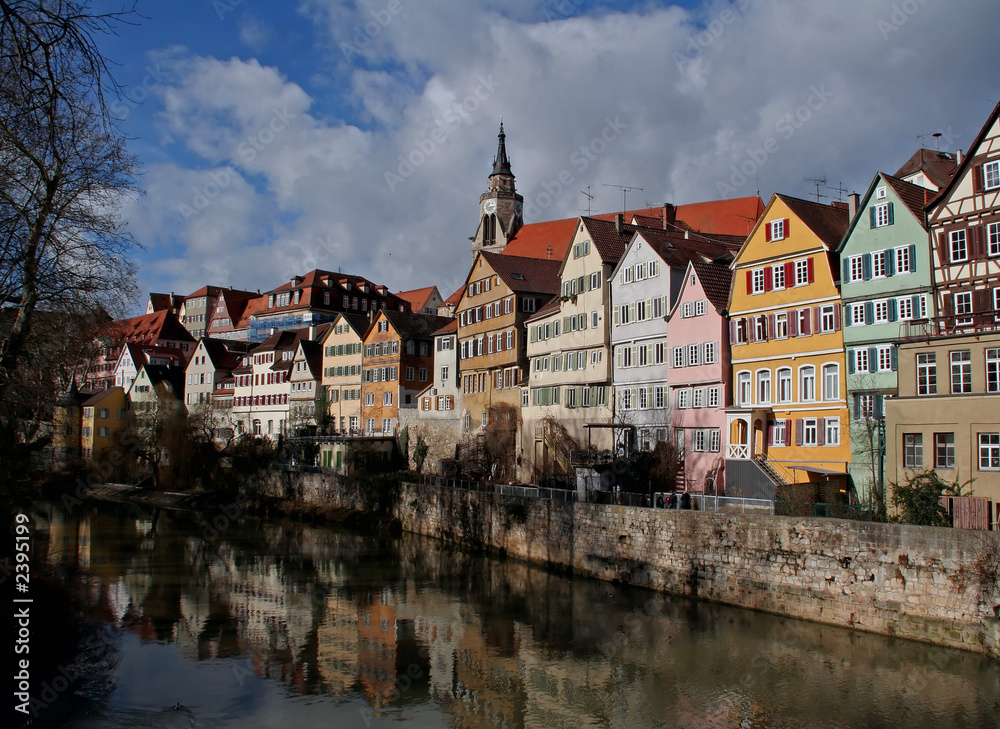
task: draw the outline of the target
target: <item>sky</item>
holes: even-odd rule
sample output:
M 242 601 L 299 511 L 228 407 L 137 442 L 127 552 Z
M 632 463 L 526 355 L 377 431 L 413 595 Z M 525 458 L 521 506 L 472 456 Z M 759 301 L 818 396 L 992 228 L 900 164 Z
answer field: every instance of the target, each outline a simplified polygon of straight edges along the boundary
M 462 285 L 469 268 L 480 194 L 486 191 L 501 119 L 527 223 L 623 209 L 625 186 L 628 209 L 761 194 L 765 204 L 775 192 L 826 202 L 866 190 L 877 171 L 894 172 L 921 146 L 951 151 L 968 148 L 1000 96 L 1000 4 L 992 0 L 726 0 L 682 3 L 572 0 L 356 0 L 347 3 L 328 0 L 138 0 L 139 19 L 100 41 L 124 93 L 111 107 L 141 165 L 143 193 L 122 210 L 139 244 L 140 290 L 189 294 L 206 284 L 265 291 L 316 268 L 361 275 L 397 291 L 437 285 L 445 298 Z

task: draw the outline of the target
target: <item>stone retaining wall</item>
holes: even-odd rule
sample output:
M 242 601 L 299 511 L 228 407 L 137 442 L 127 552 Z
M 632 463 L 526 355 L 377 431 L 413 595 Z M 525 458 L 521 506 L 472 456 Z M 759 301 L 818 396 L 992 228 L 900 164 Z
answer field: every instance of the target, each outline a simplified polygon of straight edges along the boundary
M 570 569 L 578 574 L 772 613 L 984 652 L 1000 659 L 1000 594 L 996 571 L 1000 557 L 1000 536 L 996 533 L 831 519 L 782 517 L 666 510 L 579 503 L 562 503 L 404 483 L 393 509 L 406 530 L 478 548 L 492 549 L 532 562 Z M 353 490 L 319 474 L 302 474 L 297 489 L 311 501 L 356 509 L 362 501 Z

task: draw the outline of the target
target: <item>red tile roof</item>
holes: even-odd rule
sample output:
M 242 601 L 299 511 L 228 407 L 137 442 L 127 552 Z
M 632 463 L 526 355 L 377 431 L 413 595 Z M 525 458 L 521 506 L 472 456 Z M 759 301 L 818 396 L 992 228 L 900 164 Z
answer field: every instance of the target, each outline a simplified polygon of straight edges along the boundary
M 835 251 L 848 226 L 848 212 L 845 208 L 828 205 L 777 194 L 776 197 L 780 198 L 799 219 L 823 242 L 830 251 Z
M 434 332 L 435 336 L 447 334 L 457 332 L 458 327 L 458 323 L 457 319 L 452 318 L 443 326 L 439 329 Z
M 504 250 L 504 255 L 508 255 L 549 260 L 562 260 L 572 243 L 578 221 L 577 217 L 558 220 L 527 224 L 520 228 Z
M 892 176 L 902 178 L 921 172 L 940 190 L 946 187 L 953 178 L 958 166 L 954 154 L 921 148 Z
M 409 303 L 411 311 L 420 312 L 431 297 L 437 290 L 436 286 L 423 287 L 425 288 L 395 293 L 395 296 Z
M 729 305 L 732 272 L 728 264 L 714 262 L 710 263 L 694 262 L 692 264 L 704 291 L 709 300 L 717 310 L 727 309 Z
M 882 173 L 881 177 L 896 193 L 899 198 L 907 207 L 917 220 L 924 224 L 926 220 L 924 209 L 929 201 L 938 194 L 921 186 L 910 183 L 896 177 Z
M 481 255 L 510 289 L 515 292 L 557 294 L 560 289 L 559 271 L 562 264 L 562 259 L 545 260 L 537 258 L 515 256 L 482 251 Z

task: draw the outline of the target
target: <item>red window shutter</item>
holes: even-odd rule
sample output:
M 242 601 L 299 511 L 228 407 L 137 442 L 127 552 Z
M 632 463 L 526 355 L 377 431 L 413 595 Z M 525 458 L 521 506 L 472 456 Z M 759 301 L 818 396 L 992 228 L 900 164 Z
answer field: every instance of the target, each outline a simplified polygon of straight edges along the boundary
M 770 242 L 772 239 L 772 227 L 770 222 L 765 222 L 764 226 L 765 228 L 765 238 L 766 242 Z
M 794 284 L 794 262 L 790 261 L 785 263 L 785 282 L 786 288 L 791 288 Z
M 787 311 L 788 329 L 790 337 L 798 336 L 798 318 L 796 310 Z
M 822 419 L 817 419 L 817 445 L 821 446 L 825 446 L 825 421 Z
M 812 333 L 811 324 L 810 310 L 808 308 L 801 310 L 805 315 L 801 318 L 802 324 L 802 329 L 801 333 L 804 335 L 809 335 Z
M 768 265 L 764 270 L 764 275 L 765 291 L 772 291 L 772 268 Z
M 841 308 L 840 304 L 836 304 L 834 310 L 834 331 L 841 331 Z
M 749 317 L 744 320 L 746 328 L 747 340 L 749 342 L 756 342 L 755 329 L 753 325 L 753 318 Z
M 972 176 L 973 190 L 974 194 L 982 193 L 984 188 L 983 164 L 973 165 L 971 172 Z
M 752 271 L 748 270 L 746 274 L 746 282 L 747 294 L 751 294 L 753 289 L 752 286 Z
M 761 327 L 764 333 L 764 339 L 767 340 L 773 337 L 773 326 L 769 328 L 769 317 L 765 314 L 760 315 Z
M 814 259 L 811 257 L 807 259 L 808 281 L 810 283 L 814 282 Z
M 984 225 L 976 225 L 967 229 L 967 233 L 969 244 L 970 258 L 982 258 L 986 256 L 986 247 L 984 241 Z
M 942 295 L 942 303 L 945 316 L 954 316 L 954 309 L 953 292 L 944 292 Z
M 801 446 L 803 443 L 803 419 L 796 419 L 794 422 L 794 441 L 797 446 Z
M 938 259 L 940 264 L 943 265 L 950 262 L 950 257 L 948 247 L 948 237 L 946 232 L 942 231 L 937 233 L 938 251 Z
M 819 307 L 814 307 L 812 310 L 813 325 L 813 329 L 818 333 L 821 329 L 821 313 Z
M 974 306 L 974 312 L 982 312 L 993 311 L 991 291 L 987 289 L 978 289 L 973 292 Z
M 737 330 L 737 323 L 735 319 L 731 319 L 729 323 L 730 325 L 730 343 L 737 343 L 737 338 L 736 334 Z
M 768 324 L 767 322 L 769 336 L 773 338 L 776 332 L 776 328 L 775 319 L 776 319 L 775 314 L 769 314 L 768 317 Z
M 790 234 L 789 219 L 783 219 L 783 224 L 784 238 L 789 238 Z
M 775 422 L 769 422 L 767 426 L 767 442 L 768 446 L 774 446 L 774 434 Z

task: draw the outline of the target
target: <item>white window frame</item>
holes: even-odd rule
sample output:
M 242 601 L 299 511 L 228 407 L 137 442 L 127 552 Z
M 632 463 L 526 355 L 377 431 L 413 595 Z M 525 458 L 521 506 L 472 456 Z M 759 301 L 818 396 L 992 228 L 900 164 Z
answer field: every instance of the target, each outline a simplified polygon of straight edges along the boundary
M 1000 160 L 988 162 L 983 165 L 983 186 L 984 190 L 991 190 L 1000 187 Z
M 848 275 L 849 273 L 849 283 L 864 281 L 864 267 L 863 263 L 864 259 L 864 255 L 856 255 L 849 258 Z
M 968 244 L 967 233 L 965 229 L 959 229 L 948 232 L 948 241 L 949 263 L 963 262 L 968 260 Z
M 895 262 L 894 269 L 894 275 L 908 274 L 912 272 L 912 263 L 910 253 L 910 246 L 902 246 L 894 249 Z

